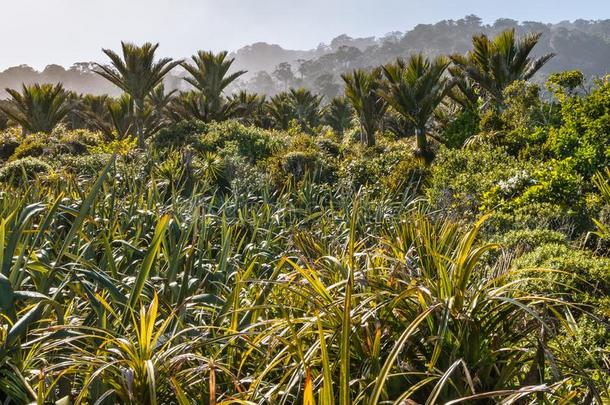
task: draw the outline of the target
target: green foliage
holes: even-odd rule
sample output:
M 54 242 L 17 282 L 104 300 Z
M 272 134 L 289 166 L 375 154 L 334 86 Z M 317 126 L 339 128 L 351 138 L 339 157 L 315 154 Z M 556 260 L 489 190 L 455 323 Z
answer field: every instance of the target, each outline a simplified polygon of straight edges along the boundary
M 439 57 L 433 60 L 429 60 L 421 54 L 410 56 L 407 61 L 399 59 L 394 63 L 382 67 L 387 82 L 381 92 L 382 97 L 392 108 L 415 126 L 418 151 L 423 153 L 428 151 L 426 131 L 430 120 L 435 110 L 447 95 L 454 85 L 445 74 L 450 62 L 446 57 Z
M 461 148 L 466 142 L 466 141 L 480 132 L 480 116 L 478 112 L 469 109 L 461 111 L 461 112 L 443 128 L 442 139 L 447 146 L 451 148 Z
M 355 113 L 360 126 L 360 130 L 361 142 L 369 146 L 375 146 L 375 134 L 379 129 L 388 106 L 384 99 L 378 94 L 382 86 L 382 76 L 381 69 L 374 69 L 369 72 L 359 69 L 341 76 L 345 84 L 345 95 L 349 101 Z
M 22 136 L 19 130 L 15 128 L 11 128 L 0 132 L 0 161 L 5 161 L 9 159 L 14 153 L 17 148 L 20 144 L 20 139 Z
M 26 158 L 17 159 L 5 164 L 0 169 L 0 182 L 10 182 L 15 185 L 20 185 L 29 180 L 31 180 L 38 176 L 50 173 L 52 169 L 50 165 L 44 161 L 35 157 L 24 157 Z
M 347 97 L 334 97 L 331 101 L 325 108 L 323 116 L 323 122 L 328 125 L 338 134 L 342 136 L 346 130 L 352 126 L 353 115 L 353 111 Z
M 97 73 L 121 89 L 133 99 L 133 115 L 135 119 L 135 130 L 140 148 L 144 147 L 145 137 L 152 135 L 149 131 L 145 131 L 146 112 L 145 100 L 162 81 L 166 74 L 181 63 L 180 61 L 173 61 L 169 58 L 163 58 L 157 61 L 155 59 L 155 54 L 159 44 L 144 43 L 141 47 L 130 43 L 122 42 L 122 57 L 110 49 L 103 49 L 103 51 L 111 60 L 112 66 L 97 64 L 98 69 Z
M 59 157 L 59 161 L 62 167 L 68 172 L 78 176 L 83 176 L 90 179 L 95 178 L 104 167 L 112 155 L 108 153 L 93 153 L 95 154 L 81 155 L 83 156 L 61 155 Z
M 414 192 L 427 172 L 426 164 L 418 158 L 413 156 L 413 150 L 410 144 L 404 140 L 390 142 L 386 141 L 380 142 L 374 147 L 369 148 L 353 147 L 343 162 L 340 175 L 342 184 L 354 190 L 365 187 L 376 193 L 389 193 L 396 192 L 400 194 L 407 190 Z
M 249 160 L 252 164 L 269 157 L 284 144 L 280 133 L 265 130 L 254 127 L 247 127 L 236 121 L 228 121 L 221 123 L 213 123 L 209 125 L 207 130 L 204 134 L 200 135 L 196 148 L 204 152 L 210 152 L 219 153 L 222 155 L 230 155 L 235 154 Z
M 123 139 L 116 139 L 109 142 L 103 143 L 99 145 L 88 148 L 91 154 L 115 154 L 124 156 L 127 155 L 136 149 L 137 145 L 137 138 L 125 138 Z
M 280 186 L 288 179 L 297 182 L 301 181 L 305 179 L 312 182 L 333 184 L 337 179 L 338 166 L 336 162 L 336 157 L 339 152 L 339 145 L 335 143 L 330 139 L 324 138 L 315 139 L 308 135 L 304 134 L 300 134 L 290 138 L 287 148 L 279 150 L 271 160 L 265 163 L 265 165 L 270 165 L 272 169 L 271 175 L 275 183 Z
M 123 58 L 106 50 L 115 65 L 100 72 L 132 93 L 117 100 L 69 95 L 75 110 L 49 133 L 20 134 L 18 128 L 2 132 L 0 140 L 11 160 L 0 168 L 0 401 L 8 403 L 254 403 L 303 404 L 450 403 L 606 403 L 609 399 L 610 260 L 604 239 L 610 213 L 607 165 L 608 82 L 600 82 L 589 94 L 581 95 L 579 74 L 568 73 L 550 78 L 556 101 L 542 100 L 538 87 L 525 81 L 548 60 L 528 57 L 539 36 L 516 37 L 509 31 L 492 40 L 476 36 L 474 51 L 445 74 L 447 60 L 416 57 L 377 69 L 345 75 L 346 95 L 322 109 L 319 95 L 287 86 L 298 82 L 288 64 L 278 67 L 288 89 L 266 103 L 263 97 L 245 92 L 226 97 L 223 93 L 240 73 L 230 76 L 227 54 L 198 53 L 192 62 L 189 80 L 197 89 L 174 96 L 159 84 L 172 62 L 154 60 L 155 46 L 124 45 Z M 432 162 L 414 152 L 425 145 L 405 138 L 413 133 L 445 143 Z M 319 82 L 333 93 L 331 73 Z M 134 147 L 147 136 L 152 137 L 149 149 Z
M 45 154 L 52 154 L 57 146 L 57 140 L 50 135 L 41 133 L 37 133 L 25 136 L 9 159 L 13 161 L 27 157 L 39 157 Z
M 52 134 L 58 138 L 59 146 L 62 153 L 68 153 L 74 155 L 82 155 L 87 154 L 90 148 L 100 145 L 103 141 L 103 137 L 101 133 L 83 129 L 69 130 L 63 130 L 62 127 L 60 131 L 56 130 Z
M 573 97 L 565 98 L 561 103 L 561 111 L 562 125 L 558 128 L 551 128 L 549 133 L 548 148 L 559 159 L 573 158 L 574 168 L 583 176 L 588 179 L 596 172 L 601 170 L 610 165 L 610 80 L 606 79 L 598 84 L 589 95 L 582 97 Z
M 454 218 L 472 219 L 480 215 L 480 208 L 489 209 L 495 209 L 494 204 L 487 203 L 484 207 L 485 194 L 493 189 L 512 195 L 515 183 L 522 184 L 521 178 L 524 174 L 529 178 L 524 170 L 523 164 L 519 162 L 500 148 L 484 144 L 479 147 L 457 150 L 441 149 L 431 170 L 430 181 L 426 193 L 433 206 Z
M 238 71 L 228 74 L 235 59 L 227 59 L 228 52 L 224 51 L 217 54 L 200 50 L 191 59 L 192 62 L 182 62 L 181 65 L 187 72 L 190 76 L 183 79 L 188 83 L 194 87 L 197 91 L 196 97 L 199 102 L 200 117 L 196 117 L 204 122 L 219 121 L 226 120 L 232 115 L 231 111 L 234 106 L 233 103 L 228 103 L 223 94 L 226 88 L 233 82 L 247 72 L 243 71 Z
M 24 133 L 50 133 L 65 117 L 68 113 L 70 108 L 66 92 L 61 84 L 43 84 L 25 85 L 24 83 L 21 93 L 12 89 L 6 89 L 12 98 L 7 105 L 0 103 L 0 110 L 16 123 L 22 127 Z
M 83 155 L 88 154 L 91 149 L 99 148 L 102 143 L 103 136 L 99 133 L 84 129 L 68 130 L 62 124 L 49 134 L 41 133 L 30 134 L 23 138 L 9 159 L 15 160 L 30 156 L 33 157 L 39 157 L 43 156 L 52 157 L 62 154 L 75 155 Z
M 568 71 L 551 74 L 547 80 L 547 88 L 555 94 L 559 98 L 573 95 L 576 90 L 584 86 L 585 78 L 581 71 L 574 70 L 572 71 Z
M 474 36 L 472 41 L 474 49 L 465 56 L 456 54 L 450 57 L 454 64 L 468 77 L 479 86 L 486 96 L 501 104 L 504 100 L 503 92 L 505 88 L 513 82 L 519 80 L 529 80 L 555 55 L 549 54 L 533 59 L 529 56 L 539 41 L 542 34 L 530 34 L 518 39 L 514 29 L 502 32 L 492 40 L 484 34 Z
M 314 129 L 320 124 L 321 116 L 321 107 L 322 97 L 314 94 L 310 91 L 303 88 L 299 88 L 280 93 L 272 97 L 267 107 L 267 109 L 273 123 L 273 127 L 280 130 L 288 130 L 292 127 L 298 132 L 313 133 Z
M 299 89 L 291 89 L 289 97 L 292 108 L 294 112 L 294 117 L 303 132 L 312 132 L 313 128 L 318 127 L 320 120 L 320 108 L 322 97 L 314 94 L 308 90 L 301 88 Z
M 500 237 L 498 241 L 505 251 L 510 252 L 517 257 L 521 256 L 524 253 L 528 253 L 541 246 L 550 244 L 568 246 L 568 240 L 565 234 L 560 232 L 547 229 L 524 229 L 522 230 L 510 231 Z
M 182 121 L 170 125 L 162 129 L 155 137 L 153 143 L 156 148 L 179 148 L 196 142 L 197 137 L 206 132 L 208 127 L 208 125 L 201 121 L 195 120 L 188 121 Z
M 540 280 L 533 280 L 528 288 L 539 293 L 543 292 L 549 295 L 567 295 L 566 299 L 576 302 L 581 302 L 596 305 L 601 304 L 610 292 L 610 274 L 608 270 L 610 266 L 610 259 L 594 257 L 588 252 L 573 249 L 563 244 L 549 243 L 541 246 L 515 260 L 513 264 L 516 269 L 524 269 L 539 268 L 553 270 L 558 270 L 544 273 Z M 594 308 L 595 312 L 607 318 L 610 302 L 604 302 L 605 307 Z

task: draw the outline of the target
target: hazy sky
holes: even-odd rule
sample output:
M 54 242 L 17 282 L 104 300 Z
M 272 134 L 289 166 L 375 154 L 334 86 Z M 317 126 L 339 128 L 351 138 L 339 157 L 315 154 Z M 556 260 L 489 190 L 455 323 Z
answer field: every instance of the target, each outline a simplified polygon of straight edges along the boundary
M 486 23 L 502 17 L 525 21 L 558 22 L 564 20 L 610 18 L 610 0 L 322 0 L 36 0 L 3 0 L 1 4 L 2 16 L 0 23 L 0 69 L 24 63 L 40 68 L 52 62 L 67 66 L 77 61 L 104 60 L 99 48 L 106 47 L 117 49 L 121 40 L 138 42 L 153 41 L 161 43 L 160 54 L 176 57 L 190 56 L 197 49 L 234 50 L 244 45 L 260 41 L 276 43 L 288 48 L 310 49 L 344 32 L 352 36 L 379 36 L 391 31 L 409 29 L 419 23 L 433 23 L 443 19 L 457 19 L 469 14 L 478 14 Z

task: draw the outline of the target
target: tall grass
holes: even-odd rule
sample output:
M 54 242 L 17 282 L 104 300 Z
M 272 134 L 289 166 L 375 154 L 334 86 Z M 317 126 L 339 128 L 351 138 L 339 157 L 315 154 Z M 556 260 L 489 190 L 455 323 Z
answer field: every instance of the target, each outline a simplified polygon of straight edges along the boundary
M 156 179 L 153 166 L 144 176 L 119 171 L 112 160 L 94 183 L 68 181 L 0 191 L 0 390 L 6 403 L 52 402 L 157 404 L 170 403 L 340 404 L 413 403 L 569 403 L 579 397 L 600 403 L 608 398 L 608 390 L 589 377 L 596 371 L 573 368 L 568 353 L 548 343 L 555 335 L 572 333 L 571 312 L 586 310 L 562 297 L 534 295 L 521 288 L 538 272 L 516 273 L 502 260 L 501 247 L 483 242 L 477 237 L 485 218 L 467 230 L 429 211 L 423 201 L 378 198 L 364 191 L 328 190 L 309 182 L 277 192 L 224 194 Z

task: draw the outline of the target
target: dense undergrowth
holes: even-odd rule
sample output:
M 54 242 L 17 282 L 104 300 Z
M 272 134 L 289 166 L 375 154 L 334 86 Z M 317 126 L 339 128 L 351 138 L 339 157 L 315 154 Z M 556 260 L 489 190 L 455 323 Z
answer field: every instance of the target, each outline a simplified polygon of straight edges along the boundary
M 2 403 L 109 403 L 152 404 L 227 403 L 284 404 L 606 403 L 610 400 L 610 187 L 610 84 L 604 79 L 585 91 L 579 73 L 569 72 L 550 78 L 553 99 L 541 97 L 539 87 L 518 79 L 505 86 L 495 105 L 437 106 L 434 119 L 423 125 L 429 136 L 399 118 L 399 107 L 385 107 L 381 120 L 367 128 L 342 99 L 335 100 L 320 114 L 320 100 L 300 89 L 275 106 L 296 107 L 290 120 L 279 110 L 221 117 L 222 107 L 211 120 L 172 116 L 154 131 L 135 133 L 128 124 L 123 135 L 99 125 L 73 124 L 82 115 L 62 117 L 46 132 L 11 127 L 0 133 L 0 396 Z M 361 72 L 346 78 L 346 82 L 371 79 Z M 395 128 L 412 129 L 413 138 Z

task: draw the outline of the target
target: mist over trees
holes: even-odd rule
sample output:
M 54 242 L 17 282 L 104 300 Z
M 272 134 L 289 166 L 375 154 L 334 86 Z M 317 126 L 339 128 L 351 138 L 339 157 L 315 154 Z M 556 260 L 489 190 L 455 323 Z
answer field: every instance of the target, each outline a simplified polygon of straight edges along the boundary
M 483 24 L 481 18 L 471 15 L 458 20 L 446 20 L 433 24 L 420 24 L 410 31 L 389 33 L 381 37 L 353 38 L 347 35 L 338 36 L 328 44 L 320 44 L 317 48 L 309 50 L 289 50 L 277 45 L 260 42 L 247 46 L 228 55 L 236 60 L 232 67 L 234 71 L 247 70 L 246 74 L 228 88 L 228 92 L 244 90 L 272 96 L 291 87 L 303 87 L 320 94 L 328 101 L 338 94 L 342 84 L 341 74 L 360 68 L 369 68 L 390 62 L 397 58 L 420 52 L 431 57 L 446 54 L 464 53 L 468 51 L 472 36 L 481 33 L 493 36 L 509 28 L 515 28 L 518 35 L 535 32 L 543 33 L 533 56 L 538 56 L 553 53 L 557 55 L 538 73 L 537 80 L 542 81 L 552 72 L 574 69 L 582 71 L 587 77 L 606 75 L 610 63 L 610 20 L 589 21 L 585 20 L 566 21 L 555 24 L 545 24 L 538 22 L 520 22 L 509 19 L 500 19 L 491 24 Z M 0 98 L 7 98 L 6 88 L 19 88 L 22 84 L 45 83 L 62 83 L 67 90 L 81 93 L 119 95 L 121 90 L 94 73 L 95 63 L 81 61 L 68 68 L 52 64 L 40 72 L 27 65 L 11 67 L 0 73 Z M 169 90 L 188 90 L 188 85 L 182 79 L 187 73 L 178 67 L 164 79 L 165 88 Z

